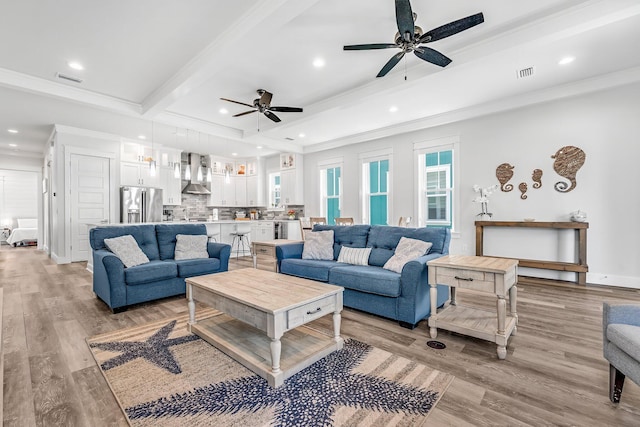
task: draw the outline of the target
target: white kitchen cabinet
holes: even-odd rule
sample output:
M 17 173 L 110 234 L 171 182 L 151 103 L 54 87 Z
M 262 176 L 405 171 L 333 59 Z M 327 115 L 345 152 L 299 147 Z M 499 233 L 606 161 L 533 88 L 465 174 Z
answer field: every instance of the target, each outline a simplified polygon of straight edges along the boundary
M 302 171 L 300 167 L 280 171 L 281 205 L 300 205 L 304 204 L 303 195 L 303 182 Z
M 264 185 L 262 185 L 262 181 L 258 175 L 254 175 L 246 177 L 246 184 L 247 192 L 246 196 L 247 206 L 256 207 L 265 206 Z
M 232 199 L 235 203 L 231 206 L 242 207 L 247 206 L 247 177 L 231 177 L 231 185 L 234 197 Z
M 140 163 L 145 162 L 154 157 L 154 154 L 151 146 L 134 142 L 129 142 L 125 141 L 121 143 L 121 161 L 124 162 Z
M 157 161 L 159 166 L 173 168 L 176 164 L 181 166 L 181 156 L 182 150 L 165 147 L 162 147 L 157 150 Z
M 246 177 L 230 177 L 228 183 L 223 175 L 213 175 L 211 185 L 211 193 L 209 197 L 208 206 L 214 206 L 243 207 L 247 207 L 247 198 Z
M 251 232 L 250 236 L 252 241 L 266 241 L 274 239 L 274 228 L 275 224 L 274 221 L 261 221 L 257 222 L 251 222 Z
M 287 229 L 287 233 L 286 235 L 288 240 L 303 240 L 302 236 L 302 232 L 301 228 L 300 221 L 289 221 L 287 222 L 286 223 Z
M 182 199 L 181 188 L 181 178 L 176 178 L 174 172 L 173 167 L 160 167 L 160 187 L 163 191 L 163 205 L 170 205 L 177 206 L 181 205 Z
M 120 166 L 121 178 L 121 185 L 155 187 L 160 187 L 159 171 L 157 167 L 155 176 L 151 176 L 150 168 L 147 162 L 142 163 L 130 162 L 121 162 Z

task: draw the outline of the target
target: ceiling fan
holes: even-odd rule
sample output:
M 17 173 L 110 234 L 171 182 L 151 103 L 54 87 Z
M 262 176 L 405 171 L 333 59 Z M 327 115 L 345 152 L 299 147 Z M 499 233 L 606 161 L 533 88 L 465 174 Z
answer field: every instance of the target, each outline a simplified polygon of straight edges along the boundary
M 247 111 L 233 115 L 233 117 L 237 117 L 256 112 L 262 113 L 274 122 L 280 122 L 281 120 L 274 112 L 303 112 L 303 108 L 295 107 L 275 106 L 271 106 L 271 101 L 273 94 L 263 89 L 258 89 L 257 92 L 260 98 L 254 99 L 253 105 L 229 99 L 225 98 L 219 98 L 222 100 L 242 105 L 253 108 L 252 110 Z
M 409 0 L 395 0 L 396 19 L 398 30 L 395 36 L 395 43 L 385 43 L 350 45 L 344 46 L 344 50 L 364 50 L 394 48 L 400 48 L 401 52 L 396 54 L 385 64 L 376 77 L 383 77 L 408 53 L 412 52 L 421 59 L 439 66 L 444 67 L 451 62 L 450 58 L 435 50 L 422 45 L 448 37 L 484 22 L 484 17 L 481 12 L 449 23 L 424 33 L 422 29 L 414 24 L 417 14 L 413 13 Z

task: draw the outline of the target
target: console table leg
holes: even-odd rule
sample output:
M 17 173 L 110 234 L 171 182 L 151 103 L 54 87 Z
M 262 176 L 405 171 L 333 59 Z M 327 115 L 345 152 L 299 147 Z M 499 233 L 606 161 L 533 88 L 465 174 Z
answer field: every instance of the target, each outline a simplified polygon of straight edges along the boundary
M 429 320 L 430 328 L 430 335 L 433 340 L 437 337 L 437 329 L 435 321 L 437 312 L 437 284 L 430 284 L 430 316 Z
M 510 314 L 514 317 L 516 321 L 516 325 L 518 324 L 517 305 L 517 287 L 518 286 L 514 285 L 510 288 L 509 293 L 509 298 Z
M 506 359 L 507 351 L 505 346 L 502 346 L 498 345 L 497 348 L 497 353 L 498 359 L 502 360 Z
M 277 375 L 280 371 L 281 346 L 281 342 L 279 338 L 271 338 L 270 348 L 272 363 L 272 373 Z
M 506 301 L 504 296 L 498 296 L 497 303 L 497 312 L 498 328 L 498 332 L 497 330 L 498 335 L 505 335 L 506 319 Z

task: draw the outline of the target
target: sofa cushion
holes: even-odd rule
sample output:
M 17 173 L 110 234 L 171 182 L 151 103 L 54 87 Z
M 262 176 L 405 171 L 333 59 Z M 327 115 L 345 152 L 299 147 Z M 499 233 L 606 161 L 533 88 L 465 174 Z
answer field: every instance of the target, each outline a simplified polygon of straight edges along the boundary
M 350 289 L 368 293 L 392 297 L 398 297 L 400 294 L 400 283 L 401 275 L 397 273 L 378 267 L 368 266 L 360 266 L 339 264 L 329 270 L 329 283 Z
M 606 334 L 608 339 L 627 354 L 635 358 L 640 358 L 640 326 L 624 324 L 607 324 Z
M 366 246 L 369 232 L 371 225 L 363 225 L 341 226 L 325 225 L 315 224 L 313 230 L 313 231 L 334 230 L 334 244 L 333 248 L 334 252 L 333 260 L 337 260 L 339 256 L 342 246 L 354 247 L 358 247 L 362 248 Z
M 337 260 L 340 263 L 345 263 L 355 265 L 368 265 L 368 260 L 371 252 L 371 248 L 354 248 L 346 246 L 342 246 L 340 253 Z
M 207 258 L 205 259 L 193 259 L 177 260 L 175 261 L 178 271 L 178 276 L 183 278 L 218 272 L 220 268 L 220 260 L 217 258 Z
M 429 253 L 440 253 L 444 254 L 448 253 L 448 248 L 450 237 L 450 233 L 449 229 L 442 227 L 432 227 L 412 228 L 389 226 L 377 226 L 373 225 L 371 228 L 367 242 L 367 247 L 372 247 L 372 252 L 368 262 L 371 265 L 382 267 L 393 255 L 396 247 L 402 237 L 426 241 L 433 243 Z
M 90 230 L 90 244 L 93 250 L 98 250 L 107 249 L 103 239 L 118 237 L 125 235 L 132 235 L 142 250 L 149 260 L 156 260 L 160 259 L 155 229 L 156 225 L 144 224 L 137 224 L 133 225 L 114 226 L 102 227 L 97 227 Z
M 207 235 L 206 226 L 203 224 L 157 224 L 155 227 L 159 251 L 159 257 L 161 260 L 174 259 L 175 257 L 176 236 L 179 234 L 184 235 Z
M 329 277 L 329 270 L 337 265 L 337 262 L 332 260 L 307 260 L 291 258 L 281 260 L 280 271 L 282 273 L 292 275 L 318 281 L 327 282 Z
M 326 231 L 316 231 L 305 233 L 305 238 L 302 255 L 302 259 L 319 260 L 333 260 L 333 250 L 334 234 L 333 230 L 328 230 Z
M 149 259 L 139 247 L 135 239 L 130 235 L 121 236 L 112 238 L 104 239 L 104 242 L 108 249 L 118 257 L 127 268 L 148 263 Z
M 404 237 L 402 237 L 392 257 L 384 264 L 383 268 L 398 273 L 402 273 L 403 266 L 409 261 L 427 254 L 432 245 L 431 243 L 416 239 L 411 239 Z
M 188 235 L 178 234 L 176 236 L 175 259 L 178 260 L 210 258 L 207 250 L 208 236 L 206 235 Z
M 176 263 L 172 261 L 163 261 L 155 260 L 148 263 L 125 269 L 125 280 L 126 284 L 131 286 L 140 285 L 147 283 L 169 279 L 177 277 L 178 272 Z

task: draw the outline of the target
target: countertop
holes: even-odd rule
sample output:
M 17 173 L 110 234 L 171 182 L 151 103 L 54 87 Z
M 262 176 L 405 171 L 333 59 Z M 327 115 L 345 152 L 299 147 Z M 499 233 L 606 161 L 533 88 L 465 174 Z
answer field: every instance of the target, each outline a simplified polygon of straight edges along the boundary
M 155 222 L 143 223 L 136 223 L 139 224 L 184 224 L 188 223 L 199 224 L 226 224 L 249 223 L 274 222 L 297 222 L 300 220 L 278 219 L 271 219 L 249 220 L 244 220 L 240 221 L 231 219 L 231 220 L 202 221 L 188 221 L 184 220 L 170 221 Z M 90 223 L 86 225 L 91 227 L 104 226 L 112 226 L 131 225 L 135 224 L 111 223 L 107 224 L 97 223 Z

